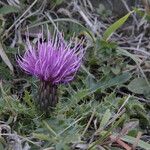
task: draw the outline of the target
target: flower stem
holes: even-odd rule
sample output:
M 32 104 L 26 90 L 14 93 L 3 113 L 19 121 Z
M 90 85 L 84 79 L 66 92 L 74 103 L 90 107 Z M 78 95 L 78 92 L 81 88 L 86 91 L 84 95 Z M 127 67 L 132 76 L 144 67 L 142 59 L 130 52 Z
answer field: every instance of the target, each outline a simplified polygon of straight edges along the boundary
M 41 110 L 43 112 L 46 114 L 47 114 L 51 111 L 53 110 L 53 109 L 56 105 L 58 101 L 57 88 L 57 86 L 55 85 L 50 84 L 50 83 L 45 81 L 41 81 L 40 84 L 39 88 L 39 92 L 38 95 L 39 93 L 38 103 Z

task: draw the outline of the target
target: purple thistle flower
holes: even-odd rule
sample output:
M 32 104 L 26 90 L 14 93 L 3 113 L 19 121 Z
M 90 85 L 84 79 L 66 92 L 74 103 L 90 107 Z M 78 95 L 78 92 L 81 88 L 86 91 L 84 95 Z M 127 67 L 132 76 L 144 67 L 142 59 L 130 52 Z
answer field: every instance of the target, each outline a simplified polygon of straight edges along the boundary
M 49 38 L 47 42 L 42 41 L 41 43 L 39 39 L 36 46 L 33 46 L 30 42 L 28 38 L 27 40 L 27 44 L 26 51 L 23 57 L 21 57 L 17 60 L 21 68 L 28 73 L 37 77 L 41 80 L 44 81 L 50 82 L 50 84 L 54 84 L 56 85 L 62 83 L 67 83 L 73 80 L 74 76 L 79 68 L 81 64 L 83 56 L 84 56 L 83 40 L 78 42 L 74 42 L 70 41 L 68 45 L 62 36 L 63 35 L 57 34 L 56 38 L 55 39 L 51 39 Z
M 59 32 L 54 39 L 53 37 L 53 39 L 49 37 L 47 42 L 44 42 L 42 34 L 42 43 L 40 40 L 40 34 L 39 34 L 37 43 L 33 46 L 27 37 L 27 41 L 26 51 L 23 56 L 23 57 L 20 56 L 17 60 L 18 63 L 23 70 L 27 73 L 35 76 L 39 78 L 41 82 L 40 88 L 40 93 L 39 99 L 41 107 L 45 109 L 48 105 L 48 104 L 52 107 L 56 106 L 57 101 L 55 97 L 57 88 L 55 88 L 58 84 L 63 83 L 67 83 L 73 80 L 76 73 L 81 65 L 83 56 L 84 56 L 85 48 L 83 48 L 83 41 L 85 40 L 81 40 L 77 42 L 77 40 L 73 41 L 72 39 L 68 44 L 64 39 L 63 37 Z M 42 92 L 46 90 L 44 89 L 48 90 L 43 94 L 44 93 Z M 51 97 L 49 98 L 47 97 L 51 94 L 53 95 L 48 97 Z M 53 102 L 51 101 L 56 101 L 52 104 Z

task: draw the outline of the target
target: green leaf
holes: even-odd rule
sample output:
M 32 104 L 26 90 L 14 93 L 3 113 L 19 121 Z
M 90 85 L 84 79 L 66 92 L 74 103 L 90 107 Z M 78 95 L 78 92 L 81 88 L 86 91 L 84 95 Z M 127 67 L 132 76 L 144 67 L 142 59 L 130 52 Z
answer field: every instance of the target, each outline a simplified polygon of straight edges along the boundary
M 134 12 L 134 11 L 130 12 L 128 14 L 121 18 L 117 21 L 114 23 L 108 28 L 107 29 L 104 33 L 103 38 L 103 40 L 107 41 L 114 32 L 123 25 L 130 15 L 130 14 Z
M 102 90 L 109 88 L 113 86 L 119 85 L 119 86 L 128 81 L 131 77 L 130 73 L 124 73 L 122 74 L 117 76 L 109 80 L 103 81 L 104 82 L 99 82 L 94 85 L 89 89 L 84 89 L 77 91 L 73 96 L 72 94 L 72 99 L 77 99 L 78 101 L 83 98 L 93 93 L 99 89 L 104 89 Z
M 115 66 L 117 67 L 112 67 L 111 70 L 115 75 L 118 75 L 121 71 L 121 70 L 120 66 Z
M 0 14 L 5 15 L 11 13 L 18 12 L 18 8 L 14 6 L 6 5 L 7 6 L 2 6 L 4 7 L 0 8 Z
M 100 128 L 106 127 L 105 126 L 108 122 L 111 117 L 111 114 L 109 109 L 107 109 L 102 118 L 102 120 L 100 124 Z
M 118 54 L 129 57 L 133 60 L 136 62 L 134 63 L 138 63 L 137 64 L 142 62 L 138 57 L 133 54 L 132 54 L 126 50 L 123 49 L 119 47 L 117 48 L 118 50 L 117 49 Z
M 88 89 L 82 89 L 84 90 L 80 90 L 76 92 L 73 96 L 73 98 L 77 99 L 81 99 L 88 95 Z
M 59 5 L 65 1 L 63 0 L 53 0 L 53 2 L 55 5 Z
M 124 73 L 122 74 L 117 76 L 109 80 L 105 80 L 107 81 L 97 83 L 94 87 L 90 89 L 90 93 L 92 93 L 99 89 L 105 89 L 113 86 L 120 85 L 128 81 L 131 77 L 130 73 Z
M 1 42 L 0 45 L 0 55 L 2 59 L 12 72 L 14 72 L 13 66 L 10 61 L 3 48 Z
M 0 149 L 3 150 L 4 150 L 4 147 L 2 143 L 0 143 Z
M 147 143 L 141 140 L 139 140 L 138 145 L 140 147 L 146 150 L 150 150 L 150 144 Z M 128 137 L 127 135 L 123 137 L 122 140 L 128 142 L 132 144 L 134 144 L 136 140 L 136 138 L 129 136 Z
M 49 140 L 49 136 L 45 134 L 33 133 L 33 137 L 38 138 L 36 139 L 44 140 L 48 141 Z
M 26 102 L 32 109 L 34 107 L 32 101 L 31 100 L 31 96 L 29 92 L 25 90 L 25 93 L 23 98 L 24 102 Z
M 44 124 L 49 131 L 55 136 L 57 136 L 57 134 L 50 126 L 46 121 L 43 121 Z
M 131 92 L 138 94 L 144 94 L 148 93 L 148 90 L 150 93 L 150 88 L 148 84 L 147 83 L 144 78 L 136 78 L 134 79 L 129 83 L 128 88 Z

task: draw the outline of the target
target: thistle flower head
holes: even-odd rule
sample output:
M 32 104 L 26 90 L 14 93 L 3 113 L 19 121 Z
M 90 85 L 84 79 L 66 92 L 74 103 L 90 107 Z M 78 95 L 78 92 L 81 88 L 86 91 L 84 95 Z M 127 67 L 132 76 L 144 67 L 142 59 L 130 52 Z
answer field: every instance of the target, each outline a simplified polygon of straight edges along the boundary
M 33 75 L 37 77 L 41 80 L 50 82 L 52 84 L 56 85 L 62 83 L 67 83 L 72 80 L 73 80 L 74 76 L 79 68 L 80 67 L 85 50 L 83 47 L 83 40 L 78 41 L 74 40 L 76 41 L 69 40 L 71 41 L 68 43 L 64 40 L 63 36 L 59 33 L 57 33 L 55 37 L 56 38 L 50 38 L 50 36 L 46 42 L 43 40 L 43 35 L 42 37 L 42 41 L 40 41 L 40 35 L 38 36 L 38 40 L 36 44 L 34 45 L 33 46 L 27 37 L 26 46 L 26 50 L 23 56 L 18 58 L 17 61 L 22 69 L 27 73 Z

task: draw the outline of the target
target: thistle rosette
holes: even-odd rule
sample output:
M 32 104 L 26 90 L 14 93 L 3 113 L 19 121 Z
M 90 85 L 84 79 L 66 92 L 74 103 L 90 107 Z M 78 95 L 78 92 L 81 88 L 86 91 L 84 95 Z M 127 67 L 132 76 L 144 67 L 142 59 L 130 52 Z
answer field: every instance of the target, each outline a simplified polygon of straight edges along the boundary
M 40 79 L 39 94 L 38 102 L 42 110 L 47 110 L 51 107 L 55 106 L 58 100 L 57 91 L 57 87 L 58 85 L 63 83 L 67 83 L 73 80 L 76 73 L 81 65 L 83 56 L 84 56 L 85 49 L 83 46 L 83 41 L 85 40 L 70 40 L 68 44 L 62 35 L 63 34 L 57 33 L 54 39 L 49 37 L 47 41 L 45 43 L 43 36 L 41 37 L 42 41 L 40 39 L 40 33 L 38 37 L 37 43 L 33 45 L 30 41 L 28 37 L 26 40 L 26 50 L 23 56 L 19 56 L 17 60 L 18 63 L 21 68 L 27 73 L 37 77 Z

